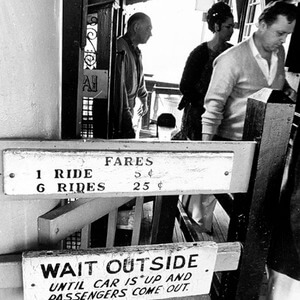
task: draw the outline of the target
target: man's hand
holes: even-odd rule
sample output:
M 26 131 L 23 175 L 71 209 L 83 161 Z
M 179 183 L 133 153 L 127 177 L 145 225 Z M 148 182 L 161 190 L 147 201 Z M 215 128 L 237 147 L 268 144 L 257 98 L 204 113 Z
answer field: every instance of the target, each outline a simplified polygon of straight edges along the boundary
M 296 102 L 297 96 L 297 94 L 295 90 L 290 87 L 289 87 L 285 89 L 284 88 L 284 93 L 294 102 Z
M 142 104 L 139 108 L 137 112 L 137 114 L 141 117 L 145 115 L 148 111 L 148 106 L 147 101 L 143 101 L 145 102 L 142 102 Z

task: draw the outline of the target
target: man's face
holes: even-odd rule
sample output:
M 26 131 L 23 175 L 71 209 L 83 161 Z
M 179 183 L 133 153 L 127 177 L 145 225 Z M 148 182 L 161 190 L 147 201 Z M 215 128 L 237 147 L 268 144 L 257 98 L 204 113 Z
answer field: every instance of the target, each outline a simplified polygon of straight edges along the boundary
M 295 25 L 296 21 L 294 20 L 293 22 L 289 22 L 285 16 L 279 15 L 276 20 L 273 24 L 268 26 L 265 22 L 262 22 L 261 27 L 263 40 L 262 41 L 262 46 L 266 52 L 271 52 L 275 50 L 286 41 L 287 36 L 293 32 Z
M 140 44 L 145 44 L 152 35 L 152 26 L 151 21 L 150 19 L 146 19 L 138 23 L 136 32 L 139 43 Z

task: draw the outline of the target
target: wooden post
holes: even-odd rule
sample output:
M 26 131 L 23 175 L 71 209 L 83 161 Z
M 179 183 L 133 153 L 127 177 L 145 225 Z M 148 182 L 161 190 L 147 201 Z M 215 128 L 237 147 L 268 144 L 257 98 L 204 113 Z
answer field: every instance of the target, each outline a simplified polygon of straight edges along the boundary
M 258 299 L 259 294 L 265 268 L 265 264 L 269 248 L 275 213 L 278 205 L 281 185 L 287 150 L 295 107 L 295 105 L 283 92 L 267 89 L 264 89 L 254 94 L 248 100 L 243 139 L 250 141 L 254 140 L 258 142 L 255 156 L 248 194 L 236 194 L 234 198 L 234 205 L 231 217 L 228 235 L 228 241 L 238 240 L 244 243 L 244 247 L 243 254 L 241 258 L 239 271 L 228 274 L 223 279 L 223 284 L 222 299 Z
M 85 32 L 82 27 L 87 25 L 82 22 L 83 15 L 82 17 L 84 3 L 80 0 L 76 0 L 70 1 L 63 1 L 63 52 L 62 81 L 62 139 L 80 138 L 82 109 L 82 93 L 83 71 L 83 57 L 82 32 Z
M 97 47 L 97 64 L 96 68 L 102 70 L 107 70 L 110 75 L 108 82 L 108 99 L 94 98 L 93 103 L 93 130 L 94 138 L 102 138 L 106 139 L 109 138 L 109 120 L 110 100 L 112 78 L 114 71 L 113 67 L 114 63 L 116 47 L 116 37 L 118 18 L 118 13 L 117 6 L 114 0 L 109 1 L 99 1 L 95 3 L 95 7 L 91 7 L 91 12 L 96 11 L 98 15 L 98 24 Z M 92 4 L 96 1 L 92 1 Z
M 151 244 L 172 243 L 172 239 L 177 209 L 178 195 L 171 195 L 167 196 L 157 197 L 154 201 L 154 217 L 153 221 L 152 228 Z

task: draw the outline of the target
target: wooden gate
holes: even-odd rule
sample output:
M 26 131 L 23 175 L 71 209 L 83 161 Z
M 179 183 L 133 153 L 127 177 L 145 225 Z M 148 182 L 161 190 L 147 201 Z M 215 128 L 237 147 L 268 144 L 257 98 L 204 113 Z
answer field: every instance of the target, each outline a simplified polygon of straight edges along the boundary
M 257 286 L 261 283 L 272 226 L 272 218 L 279 195 L 295 105 L 288 102 L 281 93 L 266 89 L 249 99 L 243 142 L 178 142 L 102 140 L 37 141 L 29 140 L 0 140 L 1 158 L 0 201 L 58 199 L 79 198 L 75 202 L 52 211 L 36 220 L 41 248 L 15 255 L 0 255 L 0 288 L 14 288 L 24 292 L 25 299 L 80 299 L 86 297 L 108 297 L 130 299 L 170 299 L 174 297 L 194 297 L 198 295 L 208 293 L 213 271 L 225 271 L 237 269 L 241 243 L 245 246 L 238 270 L 238 282 L 229 278 L 226 284 L 232 297 L 227 299 L 254 299 L 258 292 Z M 198 193 L 221 194 L 227 193 L 247 195 L 236 198 L 229 229 L 229 243 L 218 245 L 212 242 L 120 248 L 83 250 L 70 252 L 54 250 L 58 242 L 135 197 L 192 194 Z M 142 264 L 137 272 L 130 276 L 121 261 L 129 260 L 143 262 L 149 259 L 153 265 Z M 145 290 L 136 277 L 144 271 L 153 288 Z M 189 266 L 181 273 L 175 273 L 177 266 L 176 257 Z M 123 267 L 123 276 L 117 274 L 117 266 Z M 91 282 L 90 277 L 95 291 L 85 289 Z M 105 277 L 104 272 L 116 275 L 112 278 Z M 94 263 L 97 277 L 92 277 Z M 156 257 L 167 260 L 162 264 Z M 257 276 L 249 281 L 249 274 Z M 100 285 L 105 292 L 99 294 Z M 168 211 L 161 211 L 162 218 Z M 179 286 L 174 284 L 176 275 Z M 127 284 L 132 288 L 125 291 Z M 242 215 L 246 220 L 237 219 Z M 197 272 L 190 272 L 194 267 Z M 135 234 L 139 235 L 137 226 Z

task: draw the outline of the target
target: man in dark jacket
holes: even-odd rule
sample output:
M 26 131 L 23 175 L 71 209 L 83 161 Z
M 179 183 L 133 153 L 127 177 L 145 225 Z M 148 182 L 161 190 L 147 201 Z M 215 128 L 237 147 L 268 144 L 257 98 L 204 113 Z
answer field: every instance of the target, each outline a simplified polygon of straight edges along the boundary
M 141 53 L 138 47 L 139 44 L 145 44 L 152 34 L 152 28 L 151 19 L 145 13 L 134 13 L 129 19 L 127 25 L 127 30 L 126 34 L 117 40 L 116 78 L 114 101 L 114 136 L 118 138 L 135 138 L 135 133 L 132 121 L 137 97 L 141 102 L 141 106 L 137 113 L 140 117 L 146 114 L 148 110 L 147 99 L 147 91 L 145 85 Z

